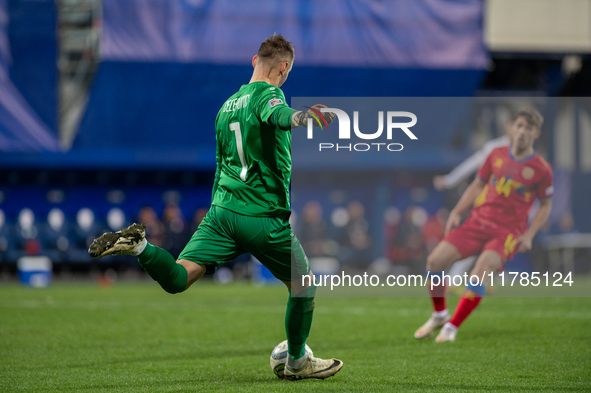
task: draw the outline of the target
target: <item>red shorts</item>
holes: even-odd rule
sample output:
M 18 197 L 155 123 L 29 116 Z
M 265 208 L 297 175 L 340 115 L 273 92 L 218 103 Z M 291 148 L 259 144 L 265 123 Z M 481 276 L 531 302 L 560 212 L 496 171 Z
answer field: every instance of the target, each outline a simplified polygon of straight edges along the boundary
M 517 239 L 520 233 L 515 229 L 512 229 L 495 226 L 490 226 L 470 218 L 461 225 L 450 232 L 443 240 L 455 246 L 463 258 L 466 258 L 481 253 L 486 250 L 491 250 L 497 252 L 501 257 L 504 263 L 508 260 L 512 260 L 517 251 L 518 247 Z

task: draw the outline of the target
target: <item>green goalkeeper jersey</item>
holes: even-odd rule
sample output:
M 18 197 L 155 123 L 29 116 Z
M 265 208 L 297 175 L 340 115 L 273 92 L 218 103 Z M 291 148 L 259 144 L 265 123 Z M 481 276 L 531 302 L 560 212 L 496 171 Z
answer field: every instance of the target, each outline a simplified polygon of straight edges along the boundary
M 289 216 L 290 211 L 289 196 L 289 187 L 291 171 L 291 134 L 288 117 L 291 111 L 285 102 L 285 98 L 281 89 L 265 82 L 255 82 L 241 86 L 239 91 L 230 97 L 224 104 L 218 113 L 215 124 L 217 145 L 216 150 L 217 169 L 212 198 L 212 205 L 220 206 L 240 214 L 251 216 Z M 282 129 L 272 123 L 279 124 L 276 120 L 281 112 L 284 116 Z

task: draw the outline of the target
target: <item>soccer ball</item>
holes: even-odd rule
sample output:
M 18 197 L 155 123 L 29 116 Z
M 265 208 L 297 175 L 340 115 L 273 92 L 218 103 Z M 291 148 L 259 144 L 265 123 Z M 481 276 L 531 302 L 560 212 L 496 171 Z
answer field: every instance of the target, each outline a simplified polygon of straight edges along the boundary
M 270 357 L 270 365 L 275 375 L 279 378 L 284 379 L 284 370 L 287 359 L 288 353 L 288 346 L 287 339 L 277 345 L 273 350 Z M 313 352 L 307 344 L 305 349 L 309 356 L 313 356 Z

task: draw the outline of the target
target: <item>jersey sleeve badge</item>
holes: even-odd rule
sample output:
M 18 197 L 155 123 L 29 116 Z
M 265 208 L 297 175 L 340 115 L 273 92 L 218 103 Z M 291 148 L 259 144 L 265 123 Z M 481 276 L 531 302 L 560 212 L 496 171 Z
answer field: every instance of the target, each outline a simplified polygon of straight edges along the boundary
M 554 188 L 553 186 L 550 186 L 546 188 L 545 191 L 546 196 L 551 196 L 553 194 Z
M 283 104 L 283 101 L 281 99 L 277 98 L 274 98 L 268 101 L 271 108 L 277 105 Z

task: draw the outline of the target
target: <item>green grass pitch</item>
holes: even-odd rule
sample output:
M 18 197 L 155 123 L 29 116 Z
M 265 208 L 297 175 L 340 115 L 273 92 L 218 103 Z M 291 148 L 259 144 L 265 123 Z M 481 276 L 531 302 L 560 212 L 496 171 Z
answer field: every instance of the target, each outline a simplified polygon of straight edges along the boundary
M 169 296 L 154 282 L 120 283 L 107 289 L 91 284 L 68 285 L 58 283 L 47 289 L 26 289 L 14 284 L 0 285 L 0 392 L 217 392 L 384 391 L 529 391 L 560 392 L 591 391 L 591 298 L 486 298 L 460 331 L 457 342 L 437 345 L 432 340 L 418 341 L 412 338 L 413 331 L 430 315 L 428 298 L 318 298 L 312 331 L 308 343 L 318 357 L 338 357 L 344 361 L 344 367 L 336 376 L 325 380 L 290 382 L 277 379 L 270 370 L 269 355 L 274 346 L 284 339 L 284 314 L 287 292 L 281 287 L 256 287 L 246 284 L 218 285 L 199 283 L 183 294 Z M 450 299 L 450 306 L 454 307 L 458 299 Z

